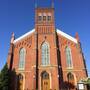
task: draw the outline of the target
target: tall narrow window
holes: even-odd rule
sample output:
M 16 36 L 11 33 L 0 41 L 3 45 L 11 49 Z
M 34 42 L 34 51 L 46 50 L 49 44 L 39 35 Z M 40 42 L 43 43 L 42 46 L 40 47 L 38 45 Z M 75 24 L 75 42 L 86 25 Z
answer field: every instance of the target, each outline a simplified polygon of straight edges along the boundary
M 46 16 L 43 16 L 43 21 L 46 21 Z
M 51 21 L 52 17 L 52 14 L 50 13 L 48 13 L 47 17 L 47 21 Z
M 42 21 L 42 16 L 38 16 L 38 21 Z
M 25 59 L 26 51 L 23 47 L 21 50 L 20 48 L 19 57 L 19 69 L 23 70 L 25 67 Z
M 50 21 L 51 21 L 51 16 L 47 16 L 47 20 Z
M 41 22 L 42 20 L 42 13 L 38 13 L 38 21 Z
M 72 59 L 71 50 L 67 45 L 66 50 L 66 61 L 68 69 L 70 67 L 72 67 Z
M 50 55 L 49 48 L 49 44 L 46 42 L 45 41 L 42 45 L 42 65 L 49 65 L 50 63 Z

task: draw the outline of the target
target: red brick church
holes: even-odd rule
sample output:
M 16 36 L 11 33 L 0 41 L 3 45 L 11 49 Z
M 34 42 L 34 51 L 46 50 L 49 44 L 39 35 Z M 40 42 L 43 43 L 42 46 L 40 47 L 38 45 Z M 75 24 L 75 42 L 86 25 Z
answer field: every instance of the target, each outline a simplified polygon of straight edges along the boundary
M 10 47 L 7 60 L 9 68 L 9 69 L 13 71 L 14 70 L 16 74 L 13 78 L 12 85 L 13 89 L 11 90 L 76 90 L 77 86 L 77 83 L 84 78 L 88 77 L 87 76 L 87 73 L 85 61 L 82 50 L 80 41 L 77 32 L 75 37 L 73 37 L 63 32 L 55 27 L 55 21 L 54 12 L 54 8 L 52 7 L 46 8 L 39 7 L 35 8 L 35 28 L 31 30 L 27 33 L 23 35 L 16 39 L 15 38 L 14 33 L 13 33 L 11 38 Z

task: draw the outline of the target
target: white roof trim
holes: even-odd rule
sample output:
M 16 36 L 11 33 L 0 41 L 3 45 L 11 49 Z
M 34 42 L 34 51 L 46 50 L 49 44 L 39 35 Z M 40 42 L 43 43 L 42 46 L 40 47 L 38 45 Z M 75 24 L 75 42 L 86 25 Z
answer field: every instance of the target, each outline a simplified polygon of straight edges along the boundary
M 13 43 L 15 43 L 22 39 L 31 34 L 36 30 L 34 29 L 30 31 L 20 37 L 16 39 L 15 39 Z
M 64 37 L 76 43 L 77 43 L 77 39 L 76 39 L 73 37 L 65 33 L 58 29 L 56 30 L 57 32 L 58 33 Z
M 77 43 L 77 39 L 76 39 L 73 37 L 65 33 L 58 29 L 56 29 L 57 33 L 58 33 L 64 37 L 76 43 Z M 34 29 L 30 31 L 20 37 L 16 39 L 15 39 L 13 43 L 15 43 L 29 35 L 33 33 L 34 31 L 35 33 L 35 29 Z

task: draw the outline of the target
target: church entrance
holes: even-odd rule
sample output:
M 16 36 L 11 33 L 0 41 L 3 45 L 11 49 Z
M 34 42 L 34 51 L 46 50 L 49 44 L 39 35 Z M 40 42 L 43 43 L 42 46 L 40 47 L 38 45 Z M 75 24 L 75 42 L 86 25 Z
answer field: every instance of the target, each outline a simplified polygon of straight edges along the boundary
M 18 86 L 18 89 L 16 90 L 23 90 L 23 75 L 19 74 L 18 77 L 18 84 L 17 82 Z
M 68 79 L 68 89 L 71 90 L 75 90 L 74 81 L 74 77 L 72 73 L 68 73 L 67 77 Z
M 50 90 L 50 80 L 49 75 L 45 70 L 41 75 L 41 85 L 42 89 L 40 90 Z

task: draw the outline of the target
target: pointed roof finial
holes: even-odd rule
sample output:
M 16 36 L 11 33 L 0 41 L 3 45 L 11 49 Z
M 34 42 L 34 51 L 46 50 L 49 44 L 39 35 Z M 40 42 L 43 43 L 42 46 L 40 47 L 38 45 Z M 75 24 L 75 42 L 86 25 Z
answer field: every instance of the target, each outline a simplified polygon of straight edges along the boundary
M 54 0 L 52 0 L 52 8 L 54 8 Z
M 77 31 L 75 37 L 76 38 L 79 43 L 80 41 L 79 36 Z
M 15 38 L 14 32 L 13 31 L 11 38 L 11 42 L 10 43 L 12 44 Z
M 37 0 L 35 0 L 35 8 L 37 8 Z

